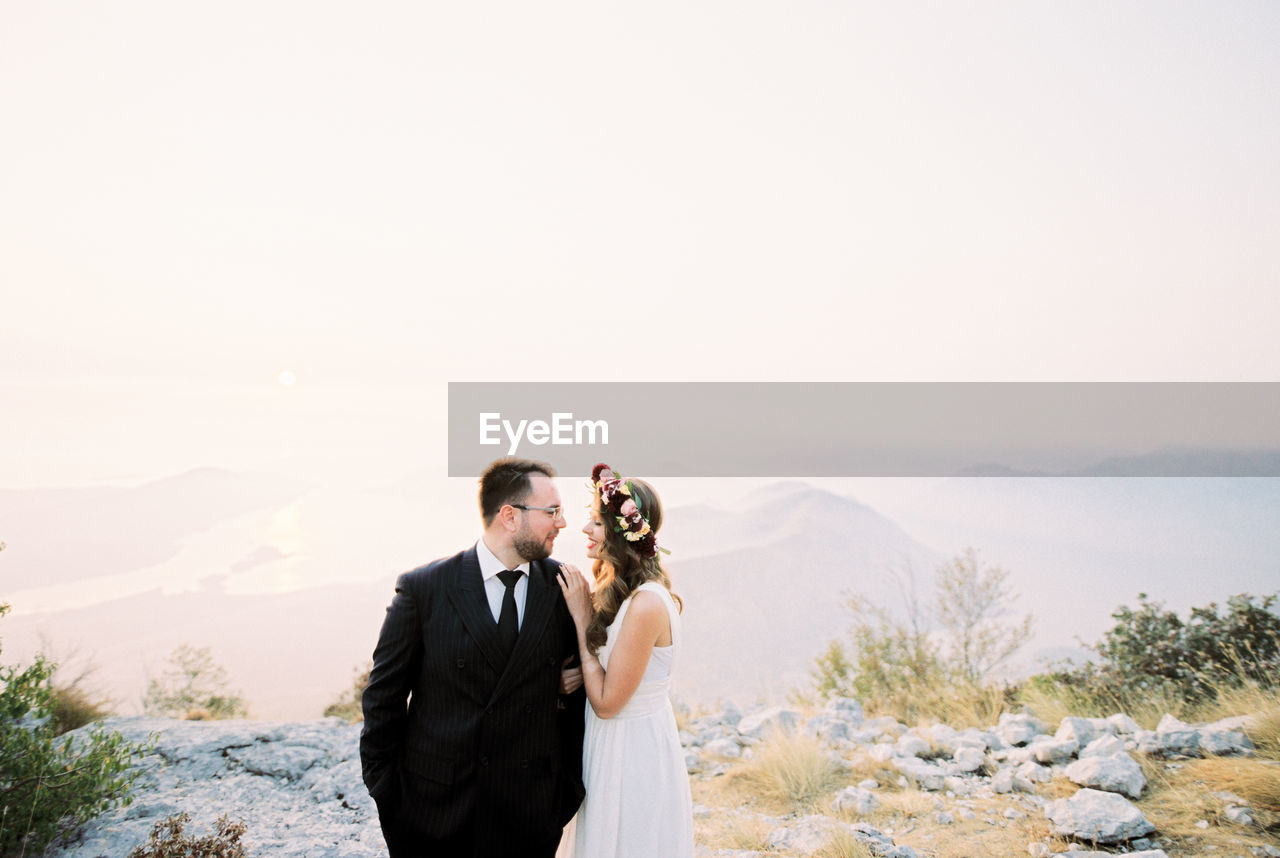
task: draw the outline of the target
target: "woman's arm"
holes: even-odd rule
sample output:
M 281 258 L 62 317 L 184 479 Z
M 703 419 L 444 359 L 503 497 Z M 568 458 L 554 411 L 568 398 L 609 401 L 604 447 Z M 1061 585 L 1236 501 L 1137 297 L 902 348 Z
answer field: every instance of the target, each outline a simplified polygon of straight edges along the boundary
M 634 594 L 610 656 L 611 668 L 606 672 L 596 656 L 589 651 L 585 636 L 591 617 L 589 592 L 584 578 L 571 566 L 566 565 L 566 573 L 559 578 L 577 628 L 584 687 L 588 698 L 597 716 L 603 719 L 611 718 L 623 708 L 639 686 L 656 642 L 665 635 L 670 622 L 666 607 L 660 596 L 644 591 Z

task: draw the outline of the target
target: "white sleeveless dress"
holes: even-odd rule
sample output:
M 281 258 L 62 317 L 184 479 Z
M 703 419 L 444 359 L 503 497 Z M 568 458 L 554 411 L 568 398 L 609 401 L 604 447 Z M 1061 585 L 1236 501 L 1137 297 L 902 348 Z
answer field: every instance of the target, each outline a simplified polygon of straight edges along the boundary
M 691 790 L 669 693 L 671 670 L 680 648 L 680 615 L 668 590 L 658 582 L 647 582 L 636 590 L 656 593 L 666 604 L 671 624 L 672 646 L 654 648 L 639 687 L 621 711 L 609 719 L 600 719 L 587 704 L 583 774 L 586 796 L 583 804 L 565 831 L 556 858 L 692 858 L 694 851 Z M 631 596 L 622 605 L 607 631 L 607 641 L 597 655 L 607 672 L 609 658 L 631 602 Z

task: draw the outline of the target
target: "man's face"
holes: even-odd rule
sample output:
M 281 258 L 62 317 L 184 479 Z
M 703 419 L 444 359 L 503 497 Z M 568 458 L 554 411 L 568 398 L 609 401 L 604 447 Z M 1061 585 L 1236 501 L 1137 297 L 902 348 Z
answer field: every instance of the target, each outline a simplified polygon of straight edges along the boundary
M 525 510 L 515 509 L 520 522 L 513 539 L 514 548 L 523 560 L 532 562 L 551 556 L 554 541 L 560 530 L 567 525 L 562 512 L 554 515 L 544 510 L 534 509 Z M 522 504 L 529 507 L 561 507 L 560 495 L 551 479 L 540 473 L 530 474 L 531 492 Z

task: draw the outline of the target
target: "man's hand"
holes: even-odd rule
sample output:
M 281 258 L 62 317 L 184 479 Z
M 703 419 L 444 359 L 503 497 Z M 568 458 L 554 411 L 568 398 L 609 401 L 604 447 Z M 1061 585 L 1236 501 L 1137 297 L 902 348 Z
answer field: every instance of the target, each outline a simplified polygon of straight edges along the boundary
M 583 686 L 583 676 L 581 666 L 573 667 L 569 667 L 570 663 L 575 660 L 575 656 L 568 656 L 562 664 L 562 670 L 560 688 L 560 694 L 571 694 Z

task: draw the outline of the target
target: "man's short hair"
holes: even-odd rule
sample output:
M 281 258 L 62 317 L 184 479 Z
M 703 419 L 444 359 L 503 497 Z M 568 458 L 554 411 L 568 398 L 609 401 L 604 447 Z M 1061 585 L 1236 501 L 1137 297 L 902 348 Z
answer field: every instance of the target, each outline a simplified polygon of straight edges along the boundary
M 530 473 L 540 473 L 550 478 L 555 478 L 555 471 L 550 465 L 539 461 L 516 458 L 504 458 L 492 462 L 479 477 L 479 504 L 484 526 L 488 527 L 503 505 L 524 502 L 531 492 Z

